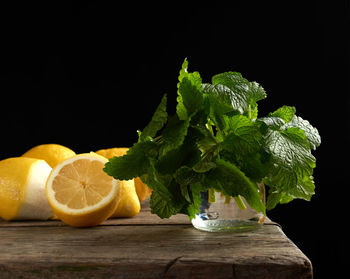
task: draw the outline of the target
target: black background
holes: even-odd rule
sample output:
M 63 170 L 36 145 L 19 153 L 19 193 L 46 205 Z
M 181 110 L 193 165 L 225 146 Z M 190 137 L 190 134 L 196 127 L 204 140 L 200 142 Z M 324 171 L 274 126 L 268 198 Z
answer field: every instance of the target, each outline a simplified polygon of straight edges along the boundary
M 0 4 L 1 35 L 0 76 L 1 108 L 1 142 L 0 159 L 20 155 L 33 146 L 44 143 L 58 143 L 68 146 L 78 153 L 116 146 L 130 146 L 137 138 L 136 130 L 141 129 L 148 123 L 163 93 L 168 93 L 170 113 L 175 113 L 177 74 L 185 57 L 189 59 L 189 71 L 199 71 L 204 81 L 209 82 L 212 75 L 229 70 L 241 72 L 248 80 L 259 82 L 267 92 L 268 98 L 259 103 L 259 114 L 263 115 L 285 104 L 295 106 L 299 115 L 318 128 L 322 138 L 322 144 L 314 154 L 318 160 L 314 175 L 317 188 L 311 202 L 297 200 L 287 205 L 281 205 L 269 213 L 270 218 L 281 224 L 285 232 L 313 262 L 315 278 L 322 278 L 326 271 L 333 270 L 333 278 L 339 277 L 345 264 L 347 239 L 347 199 L 349 184 L 347 178 L 349 131 L 349 1 L 255 1 L 206 1 L 185 3 L 175 2 L 138 3 L 122 4 L 118 0 L 111 4 L 104 2 L 64 3 L 47 1 L 39 4 Z

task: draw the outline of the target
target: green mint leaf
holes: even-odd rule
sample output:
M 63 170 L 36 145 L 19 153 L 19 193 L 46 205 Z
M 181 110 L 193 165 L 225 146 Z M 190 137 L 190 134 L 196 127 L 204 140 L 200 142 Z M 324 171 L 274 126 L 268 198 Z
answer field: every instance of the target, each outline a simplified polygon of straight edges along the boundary
M 201 202 L 201 191 L 206 191 L 209 187 L 205 187 L 201 184 L 202 176 L 195 172 L 190 168 L 186 166 L 183 166 L 176 171 L 175 175 L 175 179 L 180 186 L 181 191 L 182 195 L 186 200 L 189 204 L 183 209 L 183 213 L 187 214 L 190 219 L 194 218 L 196 213 L 198 213 Z
M 295 107 L 287 106 L 282 106 L 282 107 L 273 112 L 268 115 L 270 117 L 274 117 L 282 119 L 285 123 L 287 123 L 292 120 L 293 116 L 294 116 L 296 111 Z
M 196 86 L 195 82 L 197 82 L 197 80 L 194 82 L 190 80 L 191 76 L 187 77 L 184 77 L 180 83 L 178 91 L 182 98 L 182 103 L 185 108 L 186 112 L 186 119 L 193 116 L 202 106 L 203 102 L 203 96 L 201 90 L 200 92 L 200 87 Z
M 258 101 L 266 98 L 266 92 L 258 83 L 254 82 L 250 82 L 244 78 L 243 78 L 241 74 L 236 72 L 224 72 L 226 73 L 219 74 L 212 77 L 212 82 L 213 86 L 222 85 L 226 87 L 224 91 L 226 95 L 230 95 L 231 103 L 233 108 L 238 111 L 242 114 L 249 111 L 249 105 L 253 105 Z M 228 92 L 227 87 L 229 90 Z
M 311 198 L 315 193 L 315 185 L 312 176 L 305 176 L 295 187 L 286 192 L 277 187 L 271 187 L 269 193 L 267 200 L 266 208 L 269 210 L 273 209 L 278 203 L 284 204 L 289 202 L 296 198 L 303 199 L 309 201 L 311 200 Z
M 258 105 L 256 102 L 254 105 L 254 103 L 250 105 L 250 117 L 248 112 L 248 117 L 251 119 L 257 119 L 258 117 Z
M 146 173 L 150 165 L 149 159 L 157 156 L 158 150 L 156 143 L 149 141 L 145 142 L 140 142 L 135 144 L 127 151 L 126 155 L 118 157 L 114 157 L 109 160 L 105 165 L 104 170 L 108 175 L 112 176 L 116 179 L 123 180 L 128 180 L 133 178 L 138 177 Z
M 190 184 L 199 182 L 199 176 L 190 168 L 186 166 L 183 166 L 177 170 L 174 176 L 176 181 L 180 186 L 181 193 L 184 198 L 190 203 L 192 203 L 192 200 L 190 196 L 190 191 L 189 186 Z
M 142 180 L 153 190 L 152 193 L 150 202 L 151 210 L 152 214 L 157 214 L 161 218 L 168 218 L 172 215 L 179 213 L 186 204 L 186 199 L 184 199 L 181 193 L 181 189 L 179 192 L 180 185 L 174 180 L 172 175 L 159 173 L 155 166 L 155 163 L 151 159 L 147 173 L 141 176 Z
M 313 180 L 313 176 L 306 176 L 304 177 L 298 181 L 298 183 L 295 188 L 289 190 L 287 194 L 294 199 L 294 198 L 298 198 L 310 201 L 312 196 L 315 194 L 315 185 Z M 284 201 L 280 202 L 283 203 L 283 202 Z
M 187 59 L 185 59 L 182 65 L 182 67 L 179 73 L 178 81 L 179 79 L 179 81 L 177 85 L 178 90 L 177 91 L 178 96 L 177 97 L 177 101 L 176 112 L 179 118 L 179 119 L 184 120 L 188 118 L 187 113 L 187 111 L 183 103 L 182 95 L 180 94 L 179 90 L 180 84 L 183 78 L 188 76 L 187 67 L 188 69 L 188 63 Z
M 262 181 L 263 178 L 267 176 L 271 168 L 270 153 L 269 155 L 262 146 L 259 151 L 255 153 L 247 154 L 241 154 L 234 152 L 230 152 L 223 149 L 220 153 L 220 158 L 221 158 L 234 164 L 239 167 L 242 172 L 253 181 L 258 183 Z
M 203 97 L 203 102 L 201 102 L 200 107 L 198 107 L 196 112 L 191 116 L 191 119 L 190 124 L 195 127 L 207 125 L 208 119 L 210 112 L 210 103 L 209 99 L 207 95 L 202 95 Z
M 277 110 L 272 113 L 270 113 L 268 117 L 257 118 L 257 122 L 263 125 L 261 127 L 263 131 L 267 131 L 267 128 L 275 130 L 284 130 L 287 128 L 295 127 L 303 130 L 307 138 L 312 149 L 316 149 L 321 143 L 321 139 L 317 129 L 310 124 L 307 120 L 303 120 L 302 118 L 295 115 L 295 111 L 296 111 L 294 107 L 287 106 L 283 106 Z
M 214 162 L 211 160 L 218 155 L 219 149 L 219 144 L 216 138 L 214 137 L 213 132 L 210 126 L 208 124 L 208 128 L 207 126 L 203 127 L 198 127 L 194 128 L 201 134 L 201 137 L 197 139 L 197 145 L 201 153 L 201 157 L 199 162 L 193 166 L 193 170 L 199 173 L 207 172 L 209 170 L 215 167 L 216 166 Z
M 242 77 L 241 74 L 234 72 L 228 72 L 216 75 L 212 79 L 213 84 L 202 84 L 202 90 L 204 94 L 208 95 L 211 107 L 211 112 L 210 114 L 216 126 L 221 130 L 225 129 L 225 124 L 222 118 L 223 115 L 229 113 L 234 113 L 245 114 L 251 119 L 256 119 L 258 113 L 257 104 L 256 102 L 266 97 L 266 94 L 263 88 L 256 82 L 250 82 Z
M 207 177 L 208 178 L 207 182 L 209 185 L 213 185 L 213 187 L 222 191 L 224 195 L 235 196 L 239 195 L 243 196 L 251 207 L 257 211 L 265 213 L 265 207 L 261 199 L 261 194 L 259 193 L 257 185 L 248 178 L 238 167 L 231 163 L 221 159 L 216 159 L 216 163 L 217 167 L 211 170 L 210 171 Z
M 162 144 L 160 153 L 163 155 L 170 151 L 170 150 L 175 149 L 180 146 L 183 142 L 187 133 L 189 126 L 190 121 L 189 119 L 185 120 L 180 120 L 177 115 L 173 115 L 175 116 L 170 117 L 167 124 L 164 129 L 162 135 Z
M 213 111 L 216 116 L 220 116 L 223 114 L 234 111 L 238 111 L 238 113 L 242 114 L 248 110 L 249 105 L 246 97 L 243 93 L 241 94 L 237 94 L 231 89 L 225 85 L 219 84 L 214 85 L 210 84 L 203 84 L 202 89 L 203 93 L 208 94 L 209 98 Z
M 200 159 L 200 155 L 201 153 L 192 137 L 192 129 L 189 129 L 188 133 L 183 143 L 178 147 L 169 151 L 164 155 L 159 158 L 156 164 L 156 167 L 159 172 L 163 174 L 174 174 L 178 168 L 182 166 L 186 166 L 191 167 L 197 163 Z
M 278 188 L 281 193 L 291 194 L 296 192 L 298 185 L 302 188 L 305 177 L 311 177 L 315 164 L 315 157 L 311 154 L 308 141 L 303 130 L 293 127 L 280 131 L 269 130 L 269 131 L 265 137 L 265 147 L 271 156 L 272 167 L 269 175 L 265 180 L 270 187 Z
M 263 117 L 259 118 L 256 120 L 259 125 L 260 123 L 260 127 L 262 131 L 264 134 L 266 133 L 268 129 L 276 130 L 280 130 L 281 127 L 285 125 L 285 121 L 282 118 L 278 117 L 271 116 L 267 117 Z
M 200 173 L 204 173 L 210 170 L 211 169 L 216 167 L 216 165 L 213 161 L 212 163 L 213 154 L 211 153 L 212 154 L 208 154 L 201 159 L 197 164 L 193 166 L 193 170 L 196 172 Z
M 157 215 L 161 218 L 168 218 L 180 212 L 180 211 L 184 205 L 184 203 L 178 203 L 174 200 L 170 198 L 166 199 L 157 191 L 152 191 L 152 194 L 150 200 L 151 213 Z
M 222 148 L 228 151 L 243 155 L 254 153 L 260 150 L 261 143 L 262 139 L 262 135 L 258 126 L 248 118 L 242 115 L 236 115 L 232 117 L 226 117 L 226 121 L 228 129 L 227 135 L 221 144 Z
M 143 141 L 148 137 L 155 137 L 155 136 L 160 129 L 164 126 L 167 121 L 167 119 L 168 115 L 166 111 L 167 97 L 165 93 L 161 101 L 153 115 L 153 116 L 149 124 L 144 128 L 142 132 L 139 136 L 140 140 Z
M 179 72 L 178 81 L 181 82 L 183 78 L 188 76 L 188 74 L 189 74 L 187 70 L 188 68 L 188 62 L 187 58 L 185 58 L 181 68 Z
M 188 119 L 193 111 L 193 104 L 197 101 L 195 97 L 192 96 L 192 92 L 195 95 L 199 95 L 196 93 L 200 92 L 202 80 L 198 72 L 189 73 L 187 70 L 188 66 L 188 62 L 186 58 L 182 65 L 179 75 L 178 79 L 179 81 L 177 85 L 178 91 L 177 90 L 178 95 L 177 100 L 178 103 L 176 109 L 177 114 L 180 120 L 184 120 Z M 189 107 L 190 111 L 187 111 Z M 184 81 L 184 79 L 187 80 L 188 81 Z M 186 107 L 187 104 L 187 109 Z
M 190 220 L 192 220 L 199 211 L 200 206 L 201 202 L 201 191 L 205 191 L 206 189 L 198 182 L 193 184 L 192 184 L 188 187 L 190 188 L 191 200 L 192 202 L 188 205 L 186 209 L 186 213 L 189 217 Z
M 224 96 L 218 97 L 216 97 L 221 95 L 216 95 L 216 93 L 209 90 L 214 89 L 215 89 L 212 85 L 208 84 L 202 86 L 202 89 L 209 102 L 210 109 L 208 114 L 210 121 L 215 126 L 218 131 L 223 131 L 225 128 L 225 122 L 223 118 L 224 114 L 226 113 L 234 111 L 233 110 L 231 105 L 226 103 L 222 99 L 220 102 L 220 98 Z
M 201 137 L 197 139 L 197 145 L 203 154 L 207 152 L 211 151 L 217 147 L 218 143 L 218 142 L 214 136 L 210 126 L 208 125 L 209 126 L 199 127 L 195 127 L 196 130 L 200 133 Z
M 162 174 L 156 169 L 154 160 L 150 160 L 148 167 L 147 172 L 141 176 L 142 181 L 148 185 L 151 189 L 159 193 L 163 196 L 163 198 L 167 200 L 172 199 L 172 193 L 171 193 L 169 185 L 171 184 L 172 180 L 172 176 L 168 174 Z
M 176 181 L 181 185 L 188 185 L 200 182 L 201 178 L 201 176 L 190 168 L 191 167 L 186 166 L 182 166 L 175 172 L 174 176 Z
M 273 192 L 269 191 L 269 194 L 267 198 L 266 207 L 267 210 L 270 210 L 276 207 L 278 203 L 284 204 L 282 203 L 287 203 L 293 200 L 293 197 L 290 196 L 282 193 L 276 192 L 278 191 Z
M 287 124 L 282 127 L 282 129 L 293 127 L 299 128 L 304 131 L 305 134 L 309 142 L 312 149 L 316 149 L 321 143 L 321 138 L 319 134 L 317 129 L 310 124 L 307 120 L 304 120 L 300 117 L 294 115 L 291 120 Z
M 188 203 L 191 203 L 191 199 L 189 191 L 188 185 L 180 184 L 180 188 L 182 196 L 183 196 Z
M 177 85 L 177 86 L 179 90 L 180 85 L 184 78 L 186 78 L 191 81 L 192 84 L 199 90 L 201 89 L 202 81 L 199 72 L 188 72 L 188 62 L 186 58 L 182 65 L 182 67 L 180 71 L 179 76 L 178 78 L 179 82 Z
M 249 97 L 249 103 L 252 104 L 264 99 L 268 96 L 263 88 L 263 87 L 256 82 L 249 82 L 248 84 L 248 88 L 247 92 Z
M 177 114 L 179 118 L 179 119 L 184 120 L 188 119 L 187 111 L 185 105 L 183 103 L 182 95 L 178 94 L 177 101 L 178 103 L 176 109 Z

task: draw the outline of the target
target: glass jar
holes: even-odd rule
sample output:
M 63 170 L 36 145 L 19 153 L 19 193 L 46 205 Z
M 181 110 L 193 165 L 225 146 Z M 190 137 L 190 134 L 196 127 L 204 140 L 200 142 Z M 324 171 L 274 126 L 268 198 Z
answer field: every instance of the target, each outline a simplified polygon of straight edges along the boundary
M 196 217 L 191 220 L 194 227 L 200 230 L 212 232 L 244 232 L 259 229 L 262 225 L 265 219 L 263 213 L 259 213 L 250 207 L 243 197 L 238 198 L 241 202 L 236 202 L 237 198 L 235 199 L 224 196 L 219 192 L 213 192 L 207 191 L 201 193 L 201 200 L 200 210 Z M 262 200 L 265 204 L 265 191 L 263 183 L 259 185 Z M 240 204 L 242 201 L 246 207 L 244 210 Z M 215 195 L 215 198 L 212 196 Z

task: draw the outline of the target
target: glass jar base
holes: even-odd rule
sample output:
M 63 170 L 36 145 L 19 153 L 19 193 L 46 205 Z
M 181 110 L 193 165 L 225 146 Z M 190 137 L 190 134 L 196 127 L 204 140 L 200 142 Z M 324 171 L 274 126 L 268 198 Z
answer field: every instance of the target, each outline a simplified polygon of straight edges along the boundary
M 196 218 L 192 219 L 192 223 L 195 228 L 199 230 L 211 232 L 247 232 L 256 230 L 260 228 L 261 228 L 262 224 L 261 224 L 255 220 L 240 220 L 228 219 L 208 220 L 204 220 L 199 216 L 201 215 L 196 215 Z

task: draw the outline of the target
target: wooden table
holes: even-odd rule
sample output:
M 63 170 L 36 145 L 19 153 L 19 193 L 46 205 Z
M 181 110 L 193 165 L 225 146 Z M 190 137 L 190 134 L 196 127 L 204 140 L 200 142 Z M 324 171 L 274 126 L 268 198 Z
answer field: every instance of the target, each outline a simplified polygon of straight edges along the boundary
M 167 220 L 163 220 L 152 214 L 145 204 L 140 214 L 134 218 L 109 220 L 96 227 L 81 229 L 73 228 L 65 225 L 59 221 L 45 221 L 5 222 L 0 220 L 0 278 L 136 278 L 250 278 L 259 279 L 266 278 L 270 279 L 277 278 L 312 278 L 312 266 L 309 260 L 284 234 L 279 226 L 270 221 L 257 231 L 248 233 L 214 233 L 199 231 L 193 228 L 186 216 L 179 215 Z

